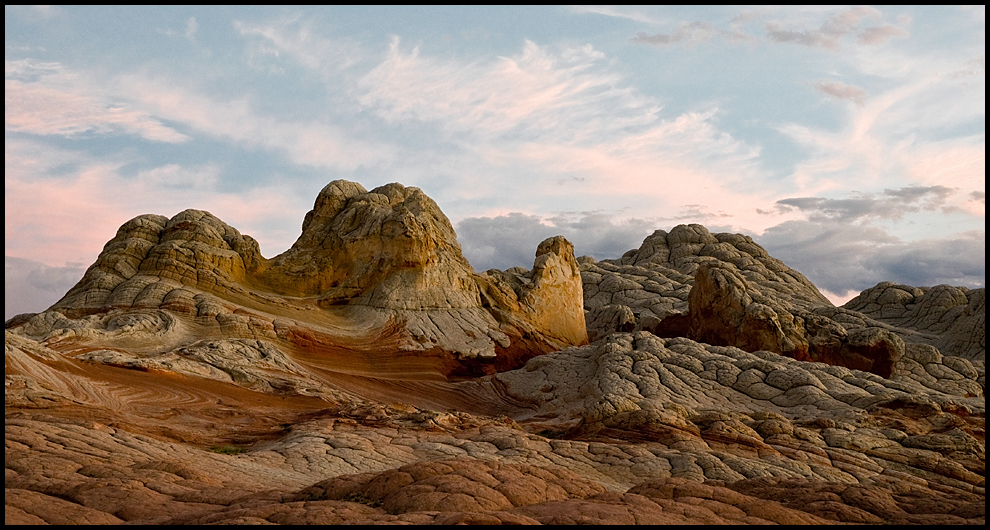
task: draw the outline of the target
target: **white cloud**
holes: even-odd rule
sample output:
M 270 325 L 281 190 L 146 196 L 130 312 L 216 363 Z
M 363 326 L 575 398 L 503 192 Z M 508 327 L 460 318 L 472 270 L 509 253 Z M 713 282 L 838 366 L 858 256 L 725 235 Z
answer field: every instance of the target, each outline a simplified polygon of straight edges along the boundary
M 629 6 L 597 5 L 574 5 L 569 7 L 569 11 L 579 14 L 592 14 L 624 19 L 631 20 L 637 22 L 652 24 L 659 24 L 661 20 Z
M 131 105 L 100 90 L 56 63 L 39 63 L 28 60 L 16 61 L 5 61 L 5 130 L 42 135 L 74 136 L 84 133 L 107 134 L 134 134 L 149 140 L 173 143 L 187 141 L 188 137 L 163 124 L 155 117 Z
M 372 143 L 355 139 L 343 128 L 332 124 L 316 110 L 316 118 L 303 121 L 282 119 L 257 112 L 249 97 L 217 99 L 187 88 L 179 88 L 183 83 L 134 75 L 119 79 L 119 87 L 142 106 L 155 114 L 179 123 L 211 136 L 231 140 L 250 148 L 260 148 L 282 153 L 294 163 L 305 166 L 354 169 L 362 165 L 382 163 L 392 157 L 392 147 L 384 142 Z
M 531 139 L 553 134 L 561 140 L 587 140 L 591 134 L 645 125 L 656 119 L 659 106 L 633 91 L 621 86 L 622 80 L 602 67 L 604 55 L 590 46 L 564 48 L 555 53 L 528 41 L 519 55 L 487 61 L 468 62 L 422 56 L 417 47 L 405 53 L 395 38 L 385 60 L 359 80 L 360 102 L 389 121 L 415 120 L 437 123 L 448 132 L 484 139 Z

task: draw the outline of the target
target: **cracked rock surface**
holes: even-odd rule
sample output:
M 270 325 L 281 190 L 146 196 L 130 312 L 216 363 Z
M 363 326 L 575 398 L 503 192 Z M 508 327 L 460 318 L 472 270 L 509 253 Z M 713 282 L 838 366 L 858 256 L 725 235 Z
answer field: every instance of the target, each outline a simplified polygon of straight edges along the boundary
M 533 268 L 475 273 L 461 256 L 446 217 L 418 190 L 393 184 L 367 192 L 359 185 L 337 180 L 322 191 L 294 248 L 271 260 L 261 257 L 254 241 L 205 212 L 185 211 L 172 219 L 144 215 L 125 224 L 77 286 L 49 311 L 15 317 L 5 325 L 5 520 L 6 524 L 985 524 L 985 362 L 983 289 L 880 284 L 836 309 L 806 280 L 743 235 L 710 233 L 697 224 L 656 232 L 618 260 L 574 259 L 570 242 L 552 237 L 538 247 Z

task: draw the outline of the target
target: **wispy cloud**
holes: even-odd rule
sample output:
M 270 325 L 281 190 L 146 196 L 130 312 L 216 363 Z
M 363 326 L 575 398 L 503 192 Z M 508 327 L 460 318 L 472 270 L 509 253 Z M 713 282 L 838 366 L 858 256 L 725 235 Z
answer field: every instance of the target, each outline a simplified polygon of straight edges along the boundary
M 389 145 L 380 142 L 366 143 L 354 138 L 343 129 L 330 123 L 328 119 L 288 120 L 264 114 L 255 108 L 250 97 L 218 98 L 186 88 L 179 88 L 181 84 L 165 79 L 135 75 L 119 78 L 119 86 L 142 106 L 157 115 L 211 136 L 232 140 L 249 148 L 260 148 L 282 153 L 294 163 L 305 166 L 353 169 L 364 164 L 376 164 L 391 157 Z
M 655 46 L 662 46 L 676 44 L 683 44 L 690 46 L 709 41 L 719 34 L 719 33 L 711 23 L 695 21 L 696 22 L 682 22 L 674 32 L 668 34 L 662 33 L 651 35 L 644 33 L 639 33 L 631 41 L 635 43 L 649 44 Z
M 368 58 L 367 52 L 361 47 L 346 39 L 330 37 L 314 27 L 312 23 L 297 15 L 266 23 L 256 23 L 237 20 L 233 22 L 234 29 L 241 35 L 250 39 L 247 51 L 251 58 L 250 62 L 257 63 L 261 57 L 270 57 L 276 59 L 283 55 L 291 58 L 307 68 L 322 73 L 326 80 L 333 80 L 332 77 Z
M 985 53 L 979 55 L 975 58 L 967 60 L 962 68 L 950 74 L 952 78 L 956 79 L 965 78 L 972 76 L 977 76 L 981 75 L 985 76 Z
M 985 188 L 985 136 L 981 131 L 986 99 L 980 87 L 963 85 L 948 74 L 957 66 L 945 61 L 915 61 L 909 71 L 890 75 L 885 83 L 890 88 L 868 95 L 859 87 L 838 82 L 816 82 L 815 89 L 834 97 L 854 101 L 858 105 L 846 107 L 838 117 L 838 124 L 829 128 L 809 126 L 806 121 L 782 124 L 777 128 L 806 151 L 804 159 L 795 164 L 792 179 L 799 187 L 797 193 L 819 195 L 829 191 L 855 189 L 876 192 L 896 181 L 906 186 L 942 186 L 958 188 L 964 193 Z M 956 208 L 972 208 L 962 203 L 963 193 L 954 196 Z
M 383 62 L 361 79 L 361 103 L 390 123 L 435 127 L 441 137 L 461 149 L 477 153 L 488 166 L 517 169 L 501 176 L 502 189 L 496 192 L 503 202 L 520 202 L 515 190 L 524 189 L 527 197 L 546 202 L 552 197 L 580 209 L 633 207 L 672 210 L 697 202 L 697 194 L 703 189 L 713 210 L 739 210 L 735 205 L 751 202 L 751 170 L 759 151 L 719 128 L 717 107 L 664 117 L 660 104 L 627 85 L 623 78 L 611 70 L 603 53 L 590 47 L 551 49 L 527 41 L 520 54 L 483 62 L 424 56 L 417 48 L 403 50 L 396 39 Z M 766 222 L 754 215 L 752 220 Z
M 6 248 L 15 255 L 59 266 L 69 260 L 89 263 L 122 221 L 141 213 L 173 214 L 188 207 L 205 209 L 260 240 L 267 256 L 290 244 L 316 190 L 332 178 L 356 179 L 369 187 L 393 180 L 424 188 L 456 224 L 465 252 L 476 266 L 530 266 L 536 243 L 557 232 L 575 240 L 579 253 L 612 258 L 635 246 L 653 229 L 700 221 L 713 230 L 764 233 L 793 258 L 799 271 L 816 267 L 836 293 L 878 271 L 892 272 L 896 251 L 949 251 L 954 248 L 916 243 L 939 231 L 951 240 L 973 241 L 949 232 L 981 229 L 985 215 L 985 52 L 978 26 L 947 44 L 911 20 L 954 28 L 984 16 L 985 8 L 961 15 L 957 9 L 836 7 L 674 8 L 599 6 L 554 13 L 560 24 L 492 28 L 490 39 L 454 46 L 429 32 L 443 24 L 469 32 L 445 12 L 387 25 L 347 13 L 302 8 L 246 11 L 233 22 L 216 11 L 184 9 L 167 18 L 172 30 L 156 33 L 157 19 L 144 27 L 157 41 L 90 62 L 32 29 L 8 36 L 8 51 L 51 60 L 7 60 Z M 112 23 L 78 32 L 89 47 L 112 46 L 119 28 Z M 828 275 L 828 253 L 851 260 Z M 34 17 L 27 23 L 48 32 L 53 21 Z M 558 29 L 569 27 L 588 38 L 577 41 Z M 815 254 L 815 240 L 828 251 Z
M 819 81 L 814 84 L 815 88 L 824 93 L 835 98 L 849 100 L 859 105 L 863 105 L 867 97 L 866 91 L 859 87 L 836 81 Z
M 909 32 L 901 26 L 890 23 L 882 23 L 883 14 L 875 8 L 862 6 L 848 8 L 838 12 L 834 12 L 822 18 L 828 12 L 817 8 L 809 10 L 790 7 L 783 9 L 764 8 L 742 12 L 723 23 L 716 20 L 681 21 L 675 30 L 652 35 L 642 32 L 630 40 L 635 43 L 663 46 L 679 44 L 691 46 L 717 39 L 732 43 L 745 43 L 766 42 L 774 44 L 793 44 L 814 48 L 836 51 L 847 45 L 877 46 L 893 38 L 909 37 Z M 756 29 L 753 24 L 762 21 L 762 28 Z M 880 25 L 866 25 L 880 21 Z
M 195 39 L 195 35 L 199 27 L 199 25 L 195 17 L 190 17 L 187 21 L 184 36 L 191 41 Z
M 628 6 L 598 5 L 575 5 L 569 7 L 570 11 L 579 14 L 593 14 L 629 20 L 643 23 L 656 24 L 662 21 L 658 18 L 647 14 L 640 9 Z
M 56 63 L 40 63 L 29 60 L 5 61 L 5 130 L 42 135 L 76 136 L 84 133 L 101 134 L 133 134 L 149 140 L 174 143 L 186 141 L 188 137 L 165 125 L 157 118 L 121 100 L 104 93 Z
M 389 121 L 415 120 L 438 123 L 445 129 L 483 138 L 528 139 L 549 134 L 564 135 L 566 140 L 586 140 L 591 133 L 645 125 L 656 119 L 659 106 L 622 85 L 620 77 L 602 67 L 605 55 L 590 46 L 566 48 L 553 52 L 532 42 L 526 42 L 521 53 L 512 57 L 501 57 L 491 61 L 464 62 L 457 60 L 442 60 L 421 55 L 419 49 L 402 50 L 399 40 L 394 39 L 386 59 L 361 79 L 358 85 L 361 91 L 359 101 Z

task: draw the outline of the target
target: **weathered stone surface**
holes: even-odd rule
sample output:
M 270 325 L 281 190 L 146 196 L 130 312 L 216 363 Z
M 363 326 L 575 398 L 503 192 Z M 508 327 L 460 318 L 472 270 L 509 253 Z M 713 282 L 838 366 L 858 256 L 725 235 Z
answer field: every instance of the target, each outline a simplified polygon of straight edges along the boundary
M 985 360 L 985 288 L 971 289 L 941 285 L 930 288 L 914 287 L 885 282 L 881 282 L 846 303 L 843 308 L 858 312 L 872 319 L 891 325 L 905 341 L 926 343 L 937 347 L 944 355 L 961 357 L 971 360 Z
M 596 261 L 582 257 L 582 274 L 585 281 L 586 309 L 592 310 L 602 305 L 619 304 L 630 306 L 636 315 L 655 316 L 664 319 L 669 315 L 686 313 L 689 293 L 701 263 L 729 263 L 766 296 L 793 307 L 804 309 L 831 305 L 805 277 L 771 256 L 750 238 L 739 234 L 712 234 L 701 225 L 679 225 L 670 231 L 658 230 L 644 240 L 640 248 L 631 250 L 619 259 Z
M 576 259 L 564 238 L 550 238 L 538 247 L 533 268 L 475 273 L 462 258 L 447 219 L 421 191 L 392 184 L 370 191 L 339 180 L 322 191 L 294 248 L 271 260 L 261 257 L 254 242 L 205 212 L 186 211 L 171 219 L 146 215 L 127 222 L 84 278 L 54 309 L 8 322 L 5 334 L 5 523 L 256 524 L 815 524 L 849 523 L 928 524 L 985 524 L 985 361 L 981 352 L 982 290 L 880 286 L 860 296 L 870 304 L 832 308 L 809 282 L 741 235 L 711 234 L 697 224 L 658 232 L 618 260 Z
M 849 331 L 835 321 L 811 312 L 784 306 L 779 301 L 764 296 L 740 274 L 733 265 L 725 263 L 705 263 L 699 267 L 689 300 L 690 336 L 696 340 L 715 345 L 732 345 L 748 351 L 762 350 L 782 354 L 801 360 L 820 362 L 869 371 L 885 377 L 890 376 L 896 363 L 904 356 L 905 344 L 896 334 L 879 327 L 855 328 Z
M 983 291 L 939 286 L 926 296 L 924 289 L 882 283 L 841 308 L 834 308 L 805 277 L 771 257 L 748 237 L 737 234 L 712 234 L 699 225 L 680 225 L 668 233 L 660 230 L 647 238 L 639 249 L 627 252 L 621 259 L 597 261 L 583 256 L 580 260 L 585 293 L 586 322 L 590 338 L 595 341 L 614 331 L 648 331 L 662 337 L 689 337 L 703 343 L 734 346 L 749 351 L 765 350 L 809 361 L 816 361 L 870 371 L 889 378 L 910 343 L 941 345 L 958 355 L 981 361 L 985 355 L 983 323 L 985 308 Z
M 436 204 L 419 189 L 392 183 L 369 191 L 353 182 L 333 181 L 322 190 L 303 223 L 302 234 L 290 249 L 270 260 L 260 256 L 257 242 L 204 211 L 187 210 L 170 219 L 153 215 L 140 216 L 124 224 L 80 282 L 48 311 L 32 317 L 23 329 L 33 337 L 51 340 L 56 333 L 77 341 L 96 339 L 105 343 L 120 329 L 119 319 L 162 321 L 158 331 L 170 348 L 197 340 L 241 338 L 282 341 L 281 347 L 308 347 L 293 339 L 301 335 L 319 337 L 319 342 L 351 347 L 372 341 L 376 350 L 431 352 L 443 374 L 482 373 L 515 368 L 533 355 L 587 342 L 582 299 L 582 284 L 572 245 L 562 237 L 549 238 L 537 248 L 533 271 L 475 273 L 462 254 L 451 224 Z M 189 320 L 198 328 L 192 337 L 180 325 Z

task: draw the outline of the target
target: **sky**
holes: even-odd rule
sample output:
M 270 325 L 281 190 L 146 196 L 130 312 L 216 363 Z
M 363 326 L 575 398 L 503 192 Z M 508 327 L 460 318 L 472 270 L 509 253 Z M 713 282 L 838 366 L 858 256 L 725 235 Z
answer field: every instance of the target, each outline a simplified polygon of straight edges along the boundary
M 5 6 L 5 317 L 46 309 L 75 283 L 124 221 L 147 212 L 170 217 L 188 208 L 206 210 L 259 241 L 263 256 L 273 257 L 291 246 L 318 192 L 333 179 L 355 180 L 368 189 L 392 182 L 418 187 L 436 201 L 455 227 L 463 252 L 475 269 L 531 267 L 538 242 L 559 233 L 574 242 L 577 255 L 616 259 L 656 230 L 697 222 L 714 232 L 742 232 L 809 279 L 837 304 L 883 280 L 917 286 L 985 286 L 985 6 L 669 7 L 125 7 Z

